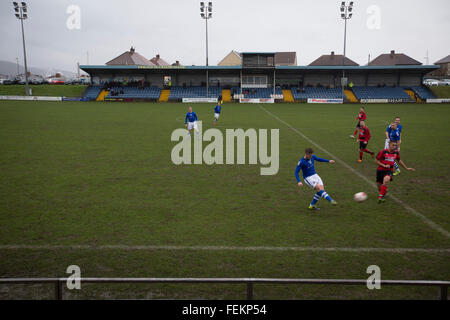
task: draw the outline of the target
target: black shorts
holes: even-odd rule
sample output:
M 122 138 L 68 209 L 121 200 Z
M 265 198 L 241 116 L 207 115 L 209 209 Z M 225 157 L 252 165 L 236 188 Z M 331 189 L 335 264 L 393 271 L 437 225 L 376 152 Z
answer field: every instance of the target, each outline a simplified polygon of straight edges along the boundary
M 376 182 L 382 184 L 385 176 L 388 175 L 390 176 L 392 182 L 393 178 L 393 172 L 391 171 L 377 170 L 376 178 Z
M 366 148 L 368 144 L 368 141 L 367 143 L 362 141 L 358 142 L 360 143 L 360 149 L 362 150 Z

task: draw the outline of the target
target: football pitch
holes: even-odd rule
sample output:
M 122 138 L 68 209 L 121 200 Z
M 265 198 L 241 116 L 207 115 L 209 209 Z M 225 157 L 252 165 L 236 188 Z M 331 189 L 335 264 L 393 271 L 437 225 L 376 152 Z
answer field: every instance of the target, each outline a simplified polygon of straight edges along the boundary
M 279 170 L 276 175 L 260 176 L 261 165 L 174 165 L 171 160 L 172 149 L 178 142 L 171 142 L 171 133 L 178 128 L 183 128 L 187 104 L 159 103 L 2 102 L 0 108 L 0 277 L 66 277 L 68 265 L 79 265 L 83 277 L 224 277 L 368 279 L 366 268 L 371 265 L 380 266 L 382 279 L 411 280 L 450 280 L 450 218 L 448 206 L 450 193 L 449 106 L 428 104 L 389 104 L 366 105 L 367 123 L 372 135 L 368 148 L 377 153 L 384 147 L 386 126 L 398 115 L 403 125 L 401 159 L 416 172 L 403 170 L 389 186 L 387 202 L 378 205 L 375 183 L 376 163 L 365 153 L 363 163 L 358 163 L 358 144 L 348 136 L 354 132 L 359 105 L 265 104 L 224 104 L 217 128 L 225 134 L 226 129 L 279 129 Z M 98 298 L 179 299 L 245 299 L 245 286 L 238 284 L 113 284 L 82 284 L 82 290 L 65 290 L 64 299 Z M 368 290 L 365 286 L 285 285 L 256 284 L 254 288 L 254 299 L 436 299 L 438 288 L 416 287 L 383 287 L 379 290 Z M 305 185 L 300 189 L 293 173 L 306 147 L 312 147 L 318 157 L 337 160 L 334 165 L 316 162 L 316 170 L 323 180 L 326 190 L 339 204 L 333 208 L 324 198 L 319 201 L 320 212 L 307 210 L 315 192 Z M 0 299 L 23 298 L 44 299 L 53 297 L 52 285 L 0 285 Z M 213 127 L 213 104 L 193 104 L 193 109 L 203 123 L 203 131 Z M 352 200 L 353 194 L 361 191 L 368 193 L 368 200 L 360 204 Z

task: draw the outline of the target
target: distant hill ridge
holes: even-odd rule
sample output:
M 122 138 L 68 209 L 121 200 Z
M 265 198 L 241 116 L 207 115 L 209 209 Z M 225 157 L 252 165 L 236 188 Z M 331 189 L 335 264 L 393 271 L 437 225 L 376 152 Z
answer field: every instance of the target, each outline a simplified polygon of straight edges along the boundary
M 66 77 L 71 78 L 78 76 L 76 72 L 71 72 L 66 70 L 62 70 L 50 68 L 46 69 L 43 68 L 29 67 L 28 70 L 31 74 L 36 74 L 45 77 L 50 75 L 54 75 L 57 71 L 61 73 Z M 0 61 L 0 75 L 6 75 L 10 77 L 15 77 L 17 74 L 17 63 L 1 60 Z M 19 70 L 20 74 L 24 74 L 24 66 L 19 63 Z

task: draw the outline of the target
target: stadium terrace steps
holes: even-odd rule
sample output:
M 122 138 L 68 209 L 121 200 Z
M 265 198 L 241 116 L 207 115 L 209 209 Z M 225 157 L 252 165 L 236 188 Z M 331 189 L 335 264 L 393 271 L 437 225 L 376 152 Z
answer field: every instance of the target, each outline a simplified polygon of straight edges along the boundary
M 405 92 L 410 96 L 412 100 L 419 102 L 422 102 L 422 100 L 416 95 L 414 91 L 409 89 L 405 89 Z
M 401 99 L 407 101 L 414 100 L 405 92 L 403 88 L 399 87 L 374 87 L 360 86 L 356 86 L 352 88 L 353 92 L 358 99 Z
M 273 93 L 274 93 L 273 88 L 242 88 L 242 93 L 244 96 L 244 98 L 257 99 L 268 99 L 272 97 Z M 231 90 L 232 95 L 241 93 L 241 88 L 239 87 L 233 87 Z M 275 88 L 275 95 L 279 95 L 280 96 L 283 94 L 281 89 L 279 88 Z
M 124 86 L 111 87 L 109 92 L 107 98 L 119 98 L 142 99 L 153 99 L 155 100 L 159 98 L 161 93 L 161 89 L 155 86 L 149 87 L 136 87 L 132 86 L 130 87 Z
M 222 92 L 222 98 L 223 102 L 230 102 L 231 100 L 231 90 L 227 89 L 223 89 Z
M 108 94 L 110 92 L 104 89 L 102 90 L 101 90 L 100 94 L 97 96 L 96 101 L 104 101 L 105 98 Z
M 436 98 L 436 97 L 428 88 L 420 86 L 414 86 L 409 88 L 407 89 L 409 89 L 416 93 L 417 95 L 421 100 L 432 99 Z
M 342 88 L 336 88 L 314 87 L 304 87 L 300 88 L 298 87 L 294 87 L 290 89 L 295 100 L 320 99 L 342 99 Z
M 208 88 L 208 94 L 206 87 L 198 86 L 187 87 L 177 86 L 173 86 L 170 91 L 169 100 L 173 100 L 177 101 L 183 98 L 207 98 L 205 97 L 217 99 L 222 93 L 222 87 L 212 86 Z
M 96 100 L 96 99 L 100 93 L 102 89 L 102 86 L 89 86 L 84 93 L 84 97 L 90 100 Z
M 353 103 L 357 103 L 358 101 L 358 100 L 354 94 L 351 90 L 345 89 L 347 90 L 344 90 L 345 95 L 348 100 Z
M 164 90 L 162 90 L 158 100 L 160 102 L 167 102 L 169 98 L 170 94 L 170 90 L 166 89 Z
M 282 93 L 284 98 L 284 102 L 294 102 L 294 98 L 292 94 L 291 90 L 282 90 Z

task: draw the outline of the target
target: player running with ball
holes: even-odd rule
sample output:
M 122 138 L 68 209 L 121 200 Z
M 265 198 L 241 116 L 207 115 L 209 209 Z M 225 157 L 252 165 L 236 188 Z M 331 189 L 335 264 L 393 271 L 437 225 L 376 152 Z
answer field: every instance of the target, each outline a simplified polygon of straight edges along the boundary
M 323 162 L 328 162 L 334 165 L 335 161 L 331 160 L 323 159 L 318 157 L 313 154 L 315 152 L 310 148 L 305 149 L 305 150 L 305 156 L 299 161 L 295 171 L 295 176 L 297 180 L 299 187 L 303 186 L 301 181 L 299 175 L 300 170 L 302 170 L 304 182 L 313 189 L 317 191 L 309 207 L 310 210 L 320 210 L 316 205 L 320 198 L 322 197 L 329 201 L 333 205 L 337 205 L 337 202 L 330 197 L 324 189 L 323 183 L 319 175 L 315 172 L 314 161 Z
M 393 176 L 394 165 L 395 161 L 399 161 L 397 162 L 408 171 L 415 171 L 415 169 L 407 167 L 401 159 L 399 153 L 397 149 L 397 143 L 391 140 L 389 143 L 388 148 L 380 151 L 375 160 L 378 165 L 376 177 L 376 180 L 379 192 L 378 203 L 385 202 L 385 197 L 387 190 L 388 182 L 393 180 L 392 174 Z

